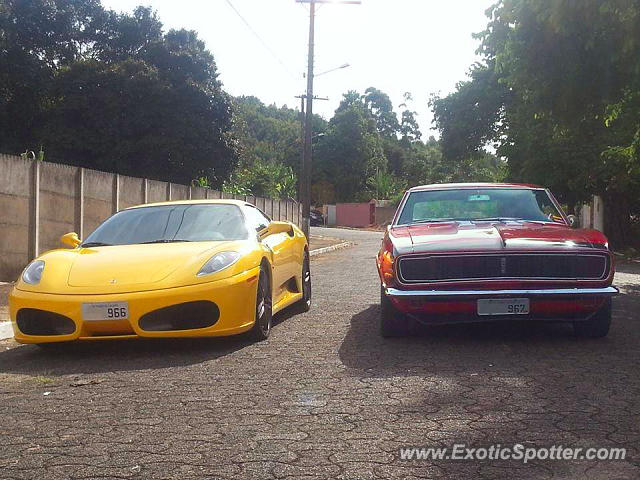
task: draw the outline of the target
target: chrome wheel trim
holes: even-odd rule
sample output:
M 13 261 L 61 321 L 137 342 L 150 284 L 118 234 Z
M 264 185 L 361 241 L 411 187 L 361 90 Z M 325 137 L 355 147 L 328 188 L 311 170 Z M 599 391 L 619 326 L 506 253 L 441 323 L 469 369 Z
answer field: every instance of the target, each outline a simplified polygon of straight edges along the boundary
M 303 273 L 302 277 L 303 281 L 303 297 L 307 303 L 310 303 L 311 299 L 310 300 L 311 284 L 311 277 L 309 265 L 309 259 L 306 255 L 303 265 Z

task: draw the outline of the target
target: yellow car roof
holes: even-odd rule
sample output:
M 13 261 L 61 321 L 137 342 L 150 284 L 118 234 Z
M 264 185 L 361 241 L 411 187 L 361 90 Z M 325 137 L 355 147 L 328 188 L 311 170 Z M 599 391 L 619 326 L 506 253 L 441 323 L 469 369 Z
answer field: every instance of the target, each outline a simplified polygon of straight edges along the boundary
M 156 206 L 168 205 L 191 204 L 231 204 L 240 206 L 249 204 L 247 202 L 242 200 L 228 199 L 201 199 L 197 200 L 180 200 L 160 202 L 150 203 L 133 206 L 124 210 Z

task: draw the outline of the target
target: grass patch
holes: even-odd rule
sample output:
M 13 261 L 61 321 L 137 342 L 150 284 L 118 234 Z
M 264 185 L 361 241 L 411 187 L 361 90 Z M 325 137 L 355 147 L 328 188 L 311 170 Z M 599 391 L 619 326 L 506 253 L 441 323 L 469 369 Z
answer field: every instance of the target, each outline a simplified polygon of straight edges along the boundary
M 39 376 L 32 377 L 34 382 L 44 385 L 48 385 L 56 382 L 54 378 L 43 375 L 37 375 Z

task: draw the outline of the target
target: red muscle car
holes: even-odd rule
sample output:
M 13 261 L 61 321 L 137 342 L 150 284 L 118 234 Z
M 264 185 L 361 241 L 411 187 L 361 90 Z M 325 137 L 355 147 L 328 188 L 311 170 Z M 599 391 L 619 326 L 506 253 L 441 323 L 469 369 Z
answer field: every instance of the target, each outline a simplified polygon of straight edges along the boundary
M 388 336 L 407 334 L 412 321 L 428 324 L 514 320 L 572 321 L 576 334 L 589 337 L 607 336 L 611 321 L 612 297 L 619 292 L 613 285 L 614 265 L 607 238 L 599 231 L 576 228 L 577 218 L 566 215 L 549 190 L 533 184 L 444 184 L 415 187 L 406 192 L 384 237 L 377 261 L 381 285 L 381 335 Z

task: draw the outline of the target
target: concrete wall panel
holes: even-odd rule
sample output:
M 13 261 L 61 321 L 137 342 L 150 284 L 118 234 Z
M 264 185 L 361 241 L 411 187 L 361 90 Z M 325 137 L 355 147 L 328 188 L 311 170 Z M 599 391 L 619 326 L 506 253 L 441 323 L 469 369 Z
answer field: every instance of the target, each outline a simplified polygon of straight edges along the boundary
M 143 179 L 125 176 L 120 176 L 119 199 L 118 205 L 120 210 L 133 206 L 139 205 L 144 203 L 144 183 Z
M 202 199 L 206 199 L 207 190 L 206 188 L 198 187 L 191 187 L 191 199 L 195 200 Z
M 39 247 L 40 252 L 63 247 L 58 238 L 66 233 L 79 230 L 77 220 L 79 216 L 78 181 L 79 168 L 70 166 L 42 162 L 40 166 L 40 179 L 39 222 L 40 226 Z
M 11 253 L 3 253 L 0 257 L 0 277 L 4 282 L 16 281 L 24 268 L 29 262 L 29 257 L 25 257 L 24 255 Z
M 0 176 L 0 192 L 7 195 L 22 196 L 29 197 L 31 190 L 31 174 L 32 162 L 16 157 L 0 154 L 0 172 L 3 172 Z
M 265 202 L 265 206 L 264 213 L 266 213 L 269 217 L 273 219 L 273 213 L 274 209 L 273 207 L 274 203 L 274 199 L 266 199 Z
M 147 187 L 147 202 L 150 203 L 162 202 L 167 200 L 167 183 L 159 181 L 152 180 L 148 180 Z
M 189 187 L 184 185 L 172 184 L 172 191 L 171 200 L 189 200 Z
M 0 197 L 0 280 L 8 281 L 16 279 L 30 258 L 30 239 L 29 232 L 33 222 L 31 213 L 33 205 L 33 165 L 31 161 L 26 161 L 16 157 L 0 155 Z
M 87 237 L 92 232 L 106 219 L 113 213 L 115 202 L 113 197 L 114 193 L 114 175 L 109 173 L 86 169 L 84 169 L 83 201 L 84 203 L 83 212 L 84 216 L 83 223 L 83 237 Z

